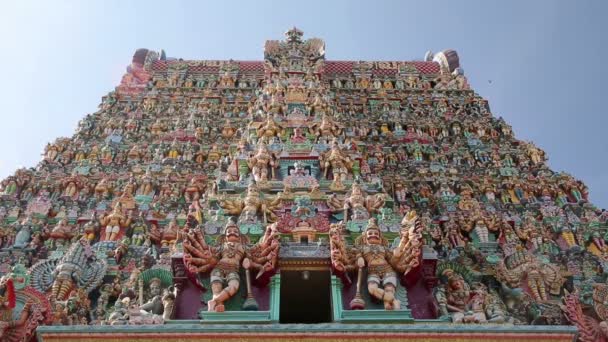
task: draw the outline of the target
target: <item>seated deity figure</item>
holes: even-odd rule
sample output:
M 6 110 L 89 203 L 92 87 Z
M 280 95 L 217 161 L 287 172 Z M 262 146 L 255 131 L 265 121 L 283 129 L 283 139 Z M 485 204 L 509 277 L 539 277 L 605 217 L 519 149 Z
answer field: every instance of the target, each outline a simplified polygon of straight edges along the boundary
M 325 113 L 323 113 L 320 123 L 316 123 L 311 126 L 311 131 L 318 137 L 334 137 L 338 136 L 341 132 L 341 130 L 337 123 L 336 123 Z
M 130 162 L 135 162 L 139 161 L 139 160 L 143 154 L 140 148 L 136 143 L 129 151 L 127 154 L 127 157 Z
M 258 138 L 261 137 L 265 137 L 269 138 L 282 135 L 283 129 L 274 119 L 274 114 L 268 114 L 266 119 L 263 123 L 257 130 L 257 134 Z
M 96 236 L 96 224 L 94 220 L 94 213 L 91 218 L 88 222 L 81 226 L 79 232 L 82 237 L 86 239 L 90 242 L 94 240 Z
M 297 161 L 293 164 L 294 168 L 291 172 L 290 175 L 303 177 L 308 175 L 308 170 L 306 170 L 304 166 L 300 161 Z
M 269 113 L 276 114 L 282 114 L 286 111 L 286 107 L 280 103 L 278 99 L 276 94 L 272 94 L 270 102 L 267 107 L 268 108 L 266 108 Z
M 108 178 L 102 178 L 99 182 L 95 187 L 94 190 L 95 196 L 99 198 L 103 198 L 108 197 L 111 193 L 112 190 L 110 182 Z
M 444 316 L 450 316 L 453 323 L 483 323 L 488 322 L 501 323 L 508 320 L 502 301 L 498 297 L 496 293 L 489 293 L 487 287 L 482 283 L 477 282 L 469 285 L 462 276 L 451 269 L 445 269 L 442 274 L 445 279 L 445 284 L 436 289 L 435 297 L 439 305 L 440 313 Z
M 237 129 L 231 125 L 230 120 L 228 119 L 226 119 L 225 123 L 222 129 L 221 133 L 224 138 L 229 139 L 233 137 L 237 131 Z
M 143 313 L 159 315 L 162 315 L 163 311 L 163 307 L 161 295 L 161 280 L 157 278 L 152 278 L 149 283 L 149 292 L 148 290 L 149 300 L 138 308 Z
M 498 231 L 498 227 L 496 223 L 494 218 L 486 217 L 478 210 L 472 214 L 470 219 L 465 219 L 461 217 L 463 224 L 462 230 L 468 232 L 474 240 L 479 243 L 487 243 L 492 241 L 491 237 L 491 233 Z
M 222 153 L 217 145 L 218 144 L 212 144 L 207 154 L 207 160 L 210 165 L 212 165 L 219 166 L 221 157 L 222 157 Z
M 190 181 L 186 186 L 184 190 L 184 198 L 187 203 L 191 203 L 200 199 L 204 193 L 206 186 L 200 178 L 193 177 Z
M 377 211 L 384 206 L 387 196 L 385 193 L 379 193 L 375 195 L 366 195 L 360 185 L 359 182 L 355 181 L 352 186 L 350 195 L 344 199 L 344 220 L 348 219 L 349 210 L 351 219 L 366 219 L 370 217 L 370 215 Z
M 294 143 L 303 143 L 306 141 L 306 137 L 304 136 L 301 128 L 298 127 L 294 129 L 293 134 L 291 138 L 291 142 Z
M 274 222 L 278 219 L 277 215 L 273 212 L 280 202 L 281 198 L 278 196 L 272 201 L 264 200 L 256 183 L 252 182 L 248 186 L 246 194 L 243 199 L 227 199 L 220 201 L 220 205 L 228 215 L 238 215 L 239 217 L 238 222 L 258 222 L 258 215 L 262 215 L 262 222 Z
M 164 229 L 162 233 L 161 242 L 161 246 L 165 247 L 173 244 L 178 240 L 180 233 L 178 224 L 176 218 L 173 218 L 168 225 Z
M 130 302 L 129 296 L 121 299 L 117 299 L 114 305 L 113 312 L 109 315 L 107 320 L 110 325 L 124 325 L 128 324 L 129 318 L 128 306 Z
M 169 148 L 169 150 L 167 156 L 168 159 L 177 159 L 180 155 L 180 149 L 179 147 L 176 139 L 174 139 Z
M 74 198 L 78 193 L 78 188 L 75 181 L 71 179 L 68 182 L 67 180 L 67 184 L 64 189 L 63 196 L 70 198 Z
M 443 271 L 443 276 L 447 278 L 447 281 L 444 287 L 439 289 L 436 295 L 440 308 L 441 313 L 444 315 L 451 315 L 453 323 L 461 323 L 465 316 L 466 307 L 471 295 L 469 286 L 459 274 L 455 273 L 450 269 Z
M 69 224 L 66 216 L 59 221 L 51 231 L 49 235 L 51 239 L 55 241 L 55 243 L 62 244 L 65 242 L 70 240 L 74 235 L 72 228 Z
M 230 88 L 234 88 L 235 84 L 235 80 L 233 76 L 227 71 L 225 71 L 223 75 L 220 78 L 219 83 L 221 87 Z
M 129 312 L 129 324 L 162 324 L 163 319 L 171 319 L 174 309 L 173 300 L 167 300 L 167 297 L 174 297 L 174 295 L 163 281 L 154 274 L 151 279 L 147 280 L 141 277 L 139 279 L 139 305 L 135 305 Z M 144 293 L 143 289 L 147 282 L 148 291 Z M 144 272 L 153 272 L 159 270 L 149 270 Z M 144 303 L 145 297 L 142 296 L 147 296 L 147 301 Z M 165 275 L 163 279 L 167 280 Z M 163 291 L 163 286 L 166 289 Z
M 307 109 L 310 114 L 317 114 L 324 113 L 327 108 L 327 105 L 319 93 L 316 93 L 308 102 Z
M 100 219 L 101 226 L 105 226 L 105 241 L 116 241 L 119 237 L 121 230 L 129 226 L 131 222 L 131 217 L 125 217 L 121 212 L 121 207 L 120 203 L 117 203 L 112 212 L 104 217 Z
M 45 149 L 45 159 L 49 161 L 54 161 L 58 154 L 59 153 L 59 149 L 57 145 L 48 143 Z

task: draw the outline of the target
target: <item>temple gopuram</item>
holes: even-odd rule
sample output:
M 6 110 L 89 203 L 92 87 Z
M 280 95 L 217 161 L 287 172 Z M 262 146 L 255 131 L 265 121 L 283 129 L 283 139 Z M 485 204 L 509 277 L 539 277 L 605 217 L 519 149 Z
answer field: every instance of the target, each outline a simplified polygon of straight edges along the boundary
M 293 27 L 282 40 L 267 40 L 262 61 L 186 60 L 167 57 L 164 51 L 137 50 L 119 86 L 102 98 L 99 110 L 82 118 L 73 137 L 62 137 L 47 145 L 37 167 L 19 169 L 0 184 L 0 340 L 8 342 L 99 341 L 468 341 L 608 341 L 608 246 L 608 213 L 590 204 L 586 185 L 567 174 L 550 170 L 544 152 L 531 142 L 516 139 L 508 123 L 492 114 L 488 103 L 470 88 L 455 50 L 427 54 L 422 61 L 333 61 L 325 59 L 325 43 Z

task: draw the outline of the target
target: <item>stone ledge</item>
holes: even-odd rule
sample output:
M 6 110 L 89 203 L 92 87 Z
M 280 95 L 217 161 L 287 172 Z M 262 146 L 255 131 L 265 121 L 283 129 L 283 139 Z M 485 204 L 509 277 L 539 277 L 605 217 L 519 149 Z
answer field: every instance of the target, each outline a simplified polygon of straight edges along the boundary
M 192 321 L 169 321 L 162 325 L 136 326 L 42 326 L 37 329 L 38 342 L 57 341 L 133 341 L 140 339 L 151 341 L 163 341 L 171 340 L 175 342 L 188 341 L 236 340 L 241 341 L 296 340 L 313 340 L 324 339 L 340 341 L 382 341 L 396 340 L 441 341 L 519 341 L 532 340 L 537 342 L 550 341 L 575 341 L 578 334 L 577 328 L 573 326 L 519 326 L 503 324 L 480 324 L 470 325 L 446 323 L 380 324 L 348 324 L 334 323 L 312 324 L 202 324 L 202 321 L 190 320 Z

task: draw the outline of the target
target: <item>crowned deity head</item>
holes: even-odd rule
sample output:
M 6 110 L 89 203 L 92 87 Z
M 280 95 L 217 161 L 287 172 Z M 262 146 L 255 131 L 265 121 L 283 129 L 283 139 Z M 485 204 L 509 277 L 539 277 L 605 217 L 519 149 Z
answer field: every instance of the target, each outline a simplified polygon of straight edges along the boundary
M 161 280 L 158 278 L 154 278 L 150 280 L 149 285 L 150 296 L 152 297 L 157 296 L 161 294 Z
M 367 226 L 364 233 L 365 239 L 365 240 L 367 244 L 378 245 L 383 243 L 384 239 L 377 223 L 377 222 L 376 218 L 370 218 Z
M 224 234 L 226 241 L 231 242 L 240 242 L 241 240 L 241 234 L 240 230 L 238 226 L 235 222 L 231 220 L 226 225 L 224 229 Z
M 363 191 L 359 182 L 356 181 L 352 183 L 351 195 L 358 196 L 359 196 L 363 195 Z
M 257 185 L 256 183 L 252 181 L 248 186 L 247 191 L 247 195 L 250 196 L 256 196 L 259 194 L 259 190 Z

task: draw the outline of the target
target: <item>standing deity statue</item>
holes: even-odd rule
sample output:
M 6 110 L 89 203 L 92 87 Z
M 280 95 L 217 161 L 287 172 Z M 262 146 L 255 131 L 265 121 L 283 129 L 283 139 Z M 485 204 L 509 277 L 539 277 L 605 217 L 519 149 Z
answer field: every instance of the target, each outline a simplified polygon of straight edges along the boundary
M 324 171 L 324 177 L 329 180 L 328 173 L 331 171 L 335 183 L 338 179 L 341 183 L 346 179 L 349 172 L 352 168 L 354 164 L 350 157 L 346 153 L 341 150 L 336 139 L 334 139 L 331 144 L 330 150 L 324 153 L 321 157 L 321 167 Z
M 264 273 L 272 271 L 275 267 L 278 254 L 278 241 L 274 240 L 274 235 L 262 240 L 256 245 L 249 247 L 247 236 L 241 234 L 239 227 L 233 222 L 228 222 L 222 235 L 218 240 L 219 246 L 207 246 L 201 229 L 188 232 L 184 244 L 184 260 L 189 272 L 194 273 L 210 273 L 211 288 L 213 295 L 212 299 L 207 303 L 209 311 L 223 312 L 225 308 L 225 302 L 235 295 L 238 291 L 241 283 L 240 271 L 242 266 L 248 275 L 250 269 L 259 270 L 258 277 Z M 249 274 L 246 281 L 250 281 Z M 250 288 L 249 282 L 246 287 Z
M 270 169 L 271 177 L 273 180 L 275 177 L 275 169 L 277 165 L 276 157 L 273 152 L 270 151 L 267 146 L 262 140 L 258 144 L 257 152 L 248 159 L 248 166 L 252 171 L 255 182 L 264 182 L 268 180 L 268 172 Z
M 400 234 L 400 240 L 398 246 L 394 248 L 390 247 L 388 241 L 384 238 L 375 218 L 370 219 L 365 230 L 355 242 L 355 246 L 349 248 L 340 236 L 340 232 L 344 230 L 343 223 L 333 225 L 330 233 L 331 243 L 330 242 L 332 265 L 339 274 L 358 267 L 357 293 L 351 304 L 352 309 L 363 309 L 365 304 L 360 293 L 363 269 L 367 267 L 367 290 L 372 297 L 382 301 L 386 310 L 398 310 L 402 307 L 400 300 L 395 297 L 401 276 L 406 274 L 419 265 L 422 245 L 422 227 L 415 212 L 411 211 L 403 218 Z

